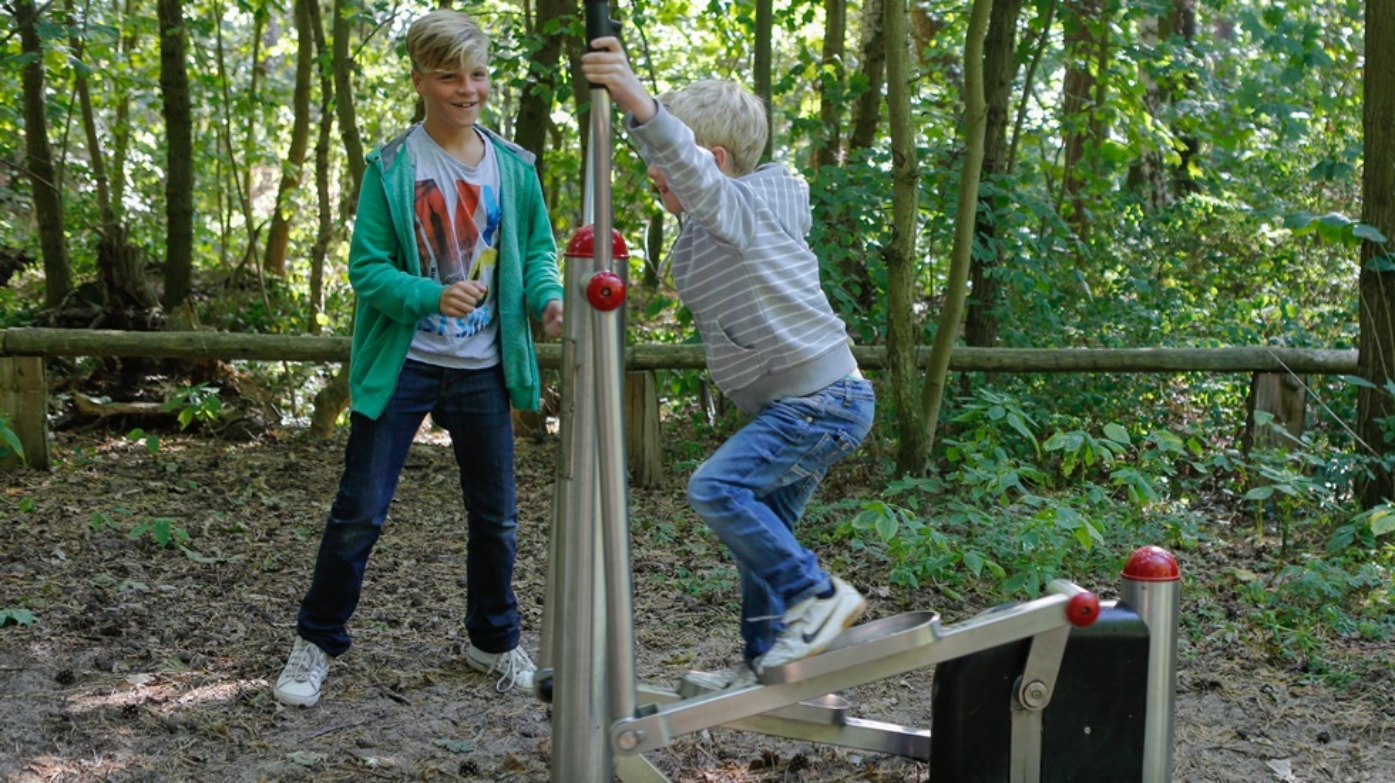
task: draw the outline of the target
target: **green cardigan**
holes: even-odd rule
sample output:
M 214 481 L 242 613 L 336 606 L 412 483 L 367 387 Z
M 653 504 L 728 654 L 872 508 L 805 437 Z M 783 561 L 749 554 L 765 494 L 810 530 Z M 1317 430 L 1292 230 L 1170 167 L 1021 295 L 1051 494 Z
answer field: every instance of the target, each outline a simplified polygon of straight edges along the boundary
M 414 223 L 415 170 L 404 139 L 411 128 L 369 155 L 362 184 L 349 256 L 349 278 L 358 299 L 353 330 L 350 374 L 351 408 L 374 420 L 381 414 L 394 391 L 419 319 L 439 312 L 439 300 L 443 287 L 420 270 Z M 506 384 L 512 405 L 518 409 L 537 410 L 541 384 L 528 316 L 540 317 L 549 301 L 563 297 L 556 256 L 556 247 L 540 184 L 528 152 L 490 132 L 496 150 L 501 183 L 502 222 L 500 228 L 496 282 L 500 322 L 498 332 Z

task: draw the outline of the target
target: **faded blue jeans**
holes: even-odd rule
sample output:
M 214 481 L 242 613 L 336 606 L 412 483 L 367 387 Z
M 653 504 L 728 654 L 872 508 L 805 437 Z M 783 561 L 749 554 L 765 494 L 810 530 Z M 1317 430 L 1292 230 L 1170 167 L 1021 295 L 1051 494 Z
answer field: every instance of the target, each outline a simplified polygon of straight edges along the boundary
M 769 650 L 782 627 L 781 618 L 787 607 L 830 588 L 830 576 L 820 568 L 816 555 L 799 543 L 793 531 L 813 493 L 832 464 L 857 449 L 870 430 L 875 412 L 875 396 L 869 381 L 847 377 L 809 396 L 777 400 L 764 408 L 698 468 L 688 482 L 688 500 L 695 511 L 733 554 L 741 578 L 743 655 L 749 662 Z
M 484 652 L 501 653 L 518 646 L 520 623 L 512 583 L 516 550 L 516 502 L 512 418 L 501 366 L 483 370 L 450 369 L 407 360 L 384 412 L 375 420 L 353 412 L 344 471 L 321 541 L 312 582 L 298 613 L 298 634 L 334 657 L 346 652 L 351 644 L 346 625 L 359 603 L 368 556 L 379 537 L 413 439 L 428 414 L 450 434 L 467 516 L 466 599 L 465 627 L 470 641 Z M 440 536 L 456 535 L 442 529 Z

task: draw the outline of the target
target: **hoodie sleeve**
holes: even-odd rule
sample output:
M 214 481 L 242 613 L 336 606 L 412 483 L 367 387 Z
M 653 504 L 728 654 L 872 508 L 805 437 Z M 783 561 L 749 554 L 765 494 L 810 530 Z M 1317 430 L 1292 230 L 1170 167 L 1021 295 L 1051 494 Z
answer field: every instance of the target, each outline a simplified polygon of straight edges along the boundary
M 360 191 L 349 255 L 349 276 L 353 289 L 361 301 L 395 321 L 410 324 L 438 311 L 442 285 L 416 273 L 418 265 L 412 225 L 400 231 L 392 218 L 380 165 L 370 165 L 366 169 Z M 396 165 L 402 165 L 408 161 L 398 160 Z

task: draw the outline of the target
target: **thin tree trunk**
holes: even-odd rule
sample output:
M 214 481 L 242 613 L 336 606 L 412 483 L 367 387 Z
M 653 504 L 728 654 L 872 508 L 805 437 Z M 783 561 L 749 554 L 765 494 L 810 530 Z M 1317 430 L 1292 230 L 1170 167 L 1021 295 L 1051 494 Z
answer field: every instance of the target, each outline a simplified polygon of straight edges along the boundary
M 869 149 L 875 141 L 881 117 L 882 93 L 885 78 L 886 56 L 886 42 L 884 34 L 884 15 L 883 0 L 866 0 L 863 4 L 861 39 L 859 49 L 862 75 L 867 84 L 867 90 L 858 96 L 853 113 L 853 126 L 848 145 L 848 152 Z
M 1102 74 L 1108 34 L 1102 0 L 1066 0 L 1064 15 L 1067 65 L 1064 78 L 1062 118 L 1065 151 L 1062 180 L 1062 210 L 1077 233 L 1083 236 L 1087 230 L 1089 220 L 1082 191 L 1093 168 L 1088 150 L 1093 149 L 1102 130 L 1098 117 L 1104 106 L 1099 101 L 1096 72 Z
M 351 180 L 348 202 L 352 211 L 356 206 L 366 165 L 364 149 L 356 120 L 351 80 L 353 65 L 349 52 L 349 10 L 347 0 L 334 0 L 332 58 L 335 86 L 337 118 L 348 161 Z M 350 403 L 349 382 L 350 362 L 345 362 L 331 381 L 314 397 L 314 409 L 309 430 L 313 436 L 327 437 L 332 433 L 339 416 Z
M 129 85 L 127 78 L 116 78 L 114 86 L 115 97 L 114 118 L 112 127 L 111 192 L 112 207 L 119 220 L 125 215 L 124 201 L 126 186 L 125 169 L 130 138 L 129 108 L 130 104 Z M 135 0 L 115 0 L 120 5 L 121 31 L 118 47 L 118 56 L 124 68 L 137 43 L 136 30 L 133 7 Z
M 325 263 L 329 245 L 335 236 L 335 227 L 330 189 L 330 144 L 334 123 L 334 86 L 332 68 L 317 65 L 320 85 L 320 117 L 315 153 L 315 175 L 318 230 L 310 255 L 310 279 L 309 288 L 310 308 L 307 330 L 312 334 L 319 334 L 321 330 L 320 317 L 324 310 L 324 279 Z M 321 63 L 330 50 L 324 35 L 318 0 L 311 0 L 307 4 L 317 60 Z
M 773 149 L 773 97 L 772 74 L 773 0 L 755 0 L 756 14 L 754 53 L 753 65 L 755 93 L 765 105 L 767 117 L 767 131 L 766 144 L 762 154 L 763 159 L 769 159 Z
M 167 150 L 165 191 L 167 224 L 165 286 L 162 304 L 168 314 L 185 303 L 191 291 L 193 238 L 193 194 L 194 182 L 191 104 L 186 66 L 186 39 L 181 0 L 156 0 L 160 30 L 160 79 Z
M 58 309 L 72 289 L 72 274 L 66 249 L 62 203 L 48 134 L 42 40 L 39 34 L 40 10 L 29 0 L 16 0 L 13 7 L 23 53 L 31 58 L 24 66 L 22 74 L 26 152 L 26 165 L 38 226 L 45 276 L 45 306 L 49 309 Z
M 1023 0 L 996 0 L 993 5 L 985 41 L 985 57 L 983 68 L 986 108 L 986 120 L 981 180 L 995 182 L 1007 169 L 1009 104 L 1016 71 L 1016 30 Z M 992 347 L 997 344 L 1000 326 L 997 312 L 1001 298 L 998 270 L 1002 262 L 1002 243 L 998 240 L 994 198 L 990 196 L 982 200 L 975 221 L 976 242 L 982 252 L 971 255 L 971 289 L 965 323 L 965 341 L 970 347 Z
M 575 10 L 575 4 L 566 0 L 538 0 L 537 19 L 533 31 L 543 36 L 541 45 L 529 62 L 527 84 L 520 98 L 514 141 L 536 155 L 539 178 L 544 181 L 547 140 L 550 128 L 553 99 L 563 83 L 559 66 L 565 43 L 566 26 L 560 23 Z
M 332 58 L 335 88 L 337 118 L 352 180 L 347 202 L 352 207 L 357 204 L 359 190 L 366 167 L 364 147 L 357 124 L 353 95 L 352 79 L 353 63 L 349 53 L 349 41 L 350 29 L 348 0 L 334 0 L 332 26 Z
M 974 0 L 966 41 L 964 61 L 965 88 L 964 141 L 965 146 L 949 276 L 937 332 L 932 346 L 922 393 L 922 403 L 927 458 L 934 445 L 938 420 L 944 394 L 949 361 L 964 304 L 974 232 L 974 215 L 984 151 L 984 138 L 987 114 L 983 80 L 983 46 L 992 0 Z
M 293 98 L 294 117 L 289 148 L 283 166 L 270 228 L 268 232 L 263 268 L 266 273 L 280 277 L 286 275 L 286 260 L 292 216 L 291 197 L 300 186 L 309 139 L 311 90 L 314 71 L 314 42 L 311 30 L 311 5 L 319 0 L 294 0 L 294 19 L 297 37 L 297 59 Z
M 819 110 L 823 136 L 819 139 L 815 161 L 816 167 L 838 165 L 842 159 L 842 125 L 843 100 L 846 90 L 844 68 L 847 6 L 845 0 L 825 0 L 825 33 L 821 58 L 822 68 L 819 86 L 820 100 Z
M 1361 389 L 1358 398 L 1358 433 L 1367 448 L 1377 451 L 1376 456 L 1386 457 L 1392 448 L 1385 442 L 1386 421 L 1395 413 L 1395 399 L 1385 387 L 1395 375 L 1395 270 L 1395 242 L 1395 3 L 1390 0 L 1365 0 L 1366 61 L 1363 94 L 1364 169 L 1362 183 L 1363 223 L 1376 229 L 1387 239 L 1383 244 L 1367 239 L 1361 245 L 1359 365 L 1360 375 L 1375 386 Z M 1395 478 L 1389 470 L 1377 466 L 1359 488 L 1362 505 L 1368 508 L 1395 499 Z
M 919 331 L 912 306 L 917 270 L 915 247 L 919 175 L 915 144 L 915 132 L 910 104 L 911 78 L 907 8 L 905 0 L 884 0 L 884 29 L 886 41 L 887 104 L 892 156 L 892 233 L 885 251 L 888 296 L 887 315 L 887 343 L 889 376 L 893 407 L 900 433 L 897 467 L 898 475 L 923 473 L 928 459 L 928 447 L 921 409 L 916 403 L 918 375 L 916 364 Z

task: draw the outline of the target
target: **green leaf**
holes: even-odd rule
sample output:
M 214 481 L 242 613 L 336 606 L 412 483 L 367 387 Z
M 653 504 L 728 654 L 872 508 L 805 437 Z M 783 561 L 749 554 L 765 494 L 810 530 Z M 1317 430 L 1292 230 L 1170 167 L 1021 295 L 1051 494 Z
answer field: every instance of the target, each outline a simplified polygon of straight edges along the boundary
M 1395 510 L 1389 509 L 1382 509 L 1371 514 L 1371 530 L 1374 535 L 1379 536 L 1389 533 L 1395 532 Z
M 1395 254 L 1385 254 L 1373 258 L 1364 265 L 1368 270 L 1381 273 L 1395 271 Z
M 1373 242 L 1379 244 L 1384 244 L 1388 241 L 1385 235 L 1373 226 L 1363 223 L 1358 223 L 1352 227 L 1352 234 L 1358 238 Z
M 1287 216 L 1284 221 L 1283 226 L 1293 231 L 1295 235 L 1302 235 L 1312 231 L 1315 227 L 1311 225 L 1316 220 L 1316 216 L 1310 212 L 1303 211 Z
M 433 744 L 439 747 L 443 748 L 452 753 L 463 753 L 472 752 L 475 748 L 475 744 L 473 740 L 455 740 L 443 738 L 435 739 Z
M 1251 490 L 1245 494 L 1244 499 L 1249 500 L 1265 500 L 1272 496 L 1275 490 L 1274 485 L 1265 485 Z
M 1130 438 L 1128 432 L 1124 427 L 1116 423 L 1111 422 L 1105 425 L 1103 429 L 1105 436 L 1116 443 L 1127 446 L 1130 442 Z
M 14 624 L 24 626 L 35 624 L 39 620 L 29 610 L 23 609 L 5 609 L 0 611 L 0 627 L 13 623 Z
M 876 531 L 879 537 L 884 541 L 890 541 L 894 538 L 899 527 L 897 517 L 893 514 L 884 514 L 879 517 L 876 522 Z

